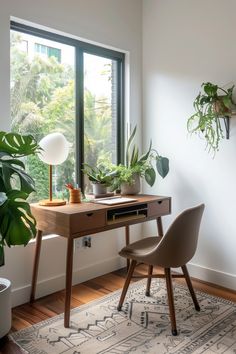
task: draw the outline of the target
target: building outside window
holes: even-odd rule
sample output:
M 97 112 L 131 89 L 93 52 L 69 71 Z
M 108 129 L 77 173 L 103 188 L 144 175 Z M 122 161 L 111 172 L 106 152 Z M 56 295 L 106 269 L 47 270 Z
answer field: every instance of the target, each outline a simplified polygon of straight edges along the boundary
M 71 144 L 69 157 L 63 164 L 54 168 L 54 195 L 60 197 L 66 192 L 64 183 L 73 183 L 90 189 L 88 181 L 84 179 L 81 169 L 84 161 L 94 166 L 104 161 L 118 163 L 122 161 L 123 117 L 123 82 L 124 54 L 106 49 L 18 24 L 13 22 L 11 26 L 11 112 L 12 130 L 24 134 L 32 134 L 38 141 L 47 134 L 57 131 L 63 133 Z M 26 161 L 27 170 L 35 180 L 37 193 L 32 197 L 32 202 L 48 197 L 48 174 L 47 167 L 35 156 L 31 156 Z M 27 52 L 24 43 L 27 42 Z
M 46 56 L 49 57 L 50 57 L 54 56 L 60 64 L 61 60 L 61 49 L 56 48 L 47 46 L 42 44 L 36 43 L 34 45 L 35 52 Z

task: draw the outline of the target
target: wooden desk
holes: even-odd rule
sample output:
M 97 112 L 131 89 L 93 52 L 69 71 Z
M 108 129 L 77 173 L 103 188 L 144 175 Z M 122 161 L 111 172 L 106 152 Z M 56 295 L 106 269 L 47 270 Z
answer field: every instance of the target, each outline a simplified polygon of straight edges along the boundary
M 129 226 L 135 224 L 155 219 L 157 220 L 158 233 L 161 237 L 163 233 L 161 217 L 171 213 L 171 198 L 158 196 L 146 195 L 135 195 L 135 201 L 124 204 L 118 204 L 110 206 L 86 202 L 78 204 L 68 204 L 64 206 L 52 207 L 44 207 L 37 204 L 31 204 L 31 210 L 37 222 L 37 228 L 36 245 L 32 281 L 32 285 L 30 301 L 34 302 L 36 287 L 41 246 L 43 232 L 48 234 L 52 233 L 67 238 L 66 278 L 66 287 L 65 308 L 64 323 L 65 327 L 69 327 L 70 319 L 70 309 L 72 281 L 73 263 L 73 240 L 80 237 L 118 228 L 125 227 L 126 231 L 126 245 L 129 244 Z

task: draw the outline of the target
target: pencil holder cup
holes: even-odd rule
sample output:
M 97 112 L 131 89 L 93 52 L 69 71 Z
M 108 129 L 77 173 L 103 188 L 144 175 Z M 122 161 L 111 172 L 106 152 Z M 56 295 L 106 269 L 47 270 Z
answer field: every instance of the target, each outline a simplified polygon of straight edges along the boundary
M 80 203 L 81 201 L 81 193 L 80 189 L 70 189 L 69 193 L 70 193 L 69 203 Z

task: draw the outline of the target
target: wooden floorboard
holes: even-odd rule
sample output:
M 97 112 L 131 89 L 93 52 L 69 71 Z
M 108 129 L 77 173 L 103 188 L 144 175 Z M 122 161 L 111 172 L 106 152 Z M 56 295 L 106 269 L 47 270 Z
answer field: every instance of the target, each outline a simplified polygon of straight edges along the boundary
M 63 313 L 64 309 L 64 302 L 65 292 L 63 290 L 36 300 L 33 304 L 28 303 L 17 307 L 13 309 L 12 331 L 16 331 L 27 327 L 57 315 Z M 107 274 L 77 285 L 73 286 L 71 308 L 73 308 L 97 299 L 105 295 L 122 288 L 126 274 L 126 268 Z M 201 291 L 236 302 L 236 292 L 234 291 L 193 279 L 193 285 L 195 289 Z M 18 347 L 13 343 L 9 341 L 7 336 L 0 341 L 0 354 L 17 354 L 21 353 Z M 146 273 L 146 266 L 140 265 L 137 270 L 138 274 L 142 274 Z M 176 279 L 175 282 L 184 283 L 184 279 Z M 134 279 L 133 281 L 138 281 L 138 279 Z

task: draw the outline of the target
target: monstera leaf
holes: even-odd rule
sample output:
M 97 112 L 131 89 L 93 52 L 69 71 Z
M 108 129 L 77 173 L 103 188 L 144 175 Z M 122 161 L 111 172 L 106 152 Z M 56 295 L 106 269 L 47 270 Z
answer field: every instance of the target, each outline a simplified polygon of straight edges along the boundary
M 29 155 L 34 154 L 40 150 L 37 143 L 31 135 L 23 136 L 19 134 L 0 132 L 0 266 L 4 264 L 4 248 L 7 244 L 10 248 L 13 245 L 26 245 L 29 241 L 36 233 L 36 222 L 30 210 L 30 207 L 26 199 L 33 190 L 34 192 L 34 181 L 25 171 L 25 166 L 21 158 Z
M 3 181 L 6 190 L 12 189 L 11 188 L 11 181 L 14 176 L 18 176 L 20 181 L 21 189 L 24 192 L 30 194 L 31 192 L 35 190 L 35 185 L 33 179 L 24 171 L 25 167 L 23 162 L 21 160 L 13 158 L 9 155 L 5 153 L 0 153 L 0 175 Z M 0 182 L 1 184 L 1 179 Z
M 36 153 L 39 149 L 39 147 L 33 136 L 29 135 L 22 135 L 15 133 L 6 133 L 1 131 L 0 134 L 0 152 L 4 152 L 16 157 L 27 156 Z
M 34 237 L 36 233 L 36 221 L 31 213 L 29 204 L 26 201 L 28 194 L 17 190 L 12 190 L 7 193 L 1 193 L 0 198 L 0 234 L 4 236 L 2 241 L 9 246 L 16 245 L 26 245 L 32 237 Z M 1 249 L 0 251 L 0 263 L 1 261 Z

